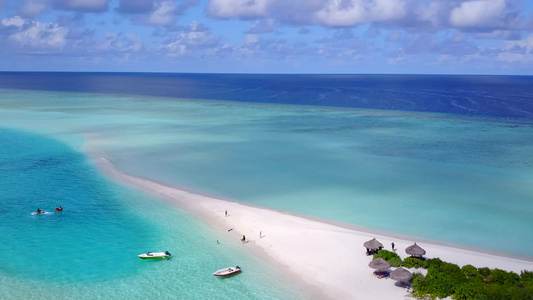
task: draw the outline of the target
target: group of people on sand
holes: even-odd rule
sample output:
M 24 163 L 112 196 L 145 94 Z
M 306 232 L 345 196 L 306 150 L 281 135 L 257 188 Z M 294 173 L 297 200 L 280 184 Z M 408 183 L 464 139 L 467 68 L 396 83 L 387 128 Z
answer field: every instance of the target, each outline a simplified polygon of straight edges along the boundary
M 245 243 L 246 242 L 246 238 L 244 234 L 241 239 L 240 239 L 242 243 Z M 228 211 L 226 209 L 225 211 L 225 217 L 229 216 L 228 215 Z M 260 238 L 262 238 L 262 230 L 260 233 Z M 233 228 L 229 229 L 231 230 L 227 230 L 229 231 L 233 230 Z M 218 243 L 219 243 L 218 239 L 217 242 Z

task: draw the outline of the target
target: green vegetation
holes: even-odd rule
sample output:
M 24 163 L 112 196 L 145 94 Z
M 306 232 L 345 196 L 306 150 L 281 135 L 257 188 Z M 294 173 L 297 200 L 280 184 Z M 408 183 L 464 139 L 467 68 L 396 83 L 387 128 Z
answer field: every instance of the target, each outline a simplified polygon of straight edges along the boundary
M 373 255 L 373 259 L 380 258 L 382 258 L 388 262 L 394 267 L 398 267 L 402 265 L 402 261 L 400 257 L 394 252 L 389 251 L 385 250 L 379 250 L 378 253 L 377 253 Z
M 402 261 L 397 253 L 386 250 L 380 250 L 375 254 L 373 255 L 373 259 L 382 258 L 390 263 L 393 267 L 397 267 L 402 266 L 406 268 L 426 268 L 426 263 L 421 259 L 417 258 L 409 257 Z
M 451 296 L 452 299 L 461 300 L 487 300 L 491 299 L 514 300 L 533 300 L 533 272 L 526 271 L 522 271 L 520 276 L 513 272 L 508 272 L 498 269 L 481 268 L 477 269 L 471 265 L 467 265 L 461 268 L 454 264 L 444 262 L 438 259 L 427 260 L 428 272 L 426 276 L 419 274 L 413 277 L 412 289 L 413 289 L 412 295 L 418 298 L 429 298 L 433 299 Z
M 411 286 L 413 296 L 425 299 L 433 299 L 450 297 L 457 300 L 533 300 L 533 271 L 522 271 L 520 275 L 513 272 L 508 272 L 500 269 L 478 268 L 471 265 L 466 265 L 461 268 L 454 264 L 442 261 L 438 258 L 430 259 L 426 261 L 409 257 L 402 261 L 400 257 L 394 252 L 385 250 L 381 250 L 374 254 L 374 259 L 381 257 L 395 267 L 403 266 L 407 268 L 427 268 L 427 275 L 425 276 L 418 272 L 414 272 Z
M 422 268 L 426 268 L 426 262 L 418 258 L 408 257 L 403 260 L 402 266 L 406 268 L 417 268 L 415 269 Z
M 441 261 L 439 258 L 427 260 L 428 272 L 425 277 L 418 277 L 416 283 L 414 280 L 412 285 L 413 291 L 413 295 L 421 298 L 428 295 L 432 298 L 444 298 L 455 293 L 455 288 L 466 282 L 466 278 L 461 269 L 457 265 Z

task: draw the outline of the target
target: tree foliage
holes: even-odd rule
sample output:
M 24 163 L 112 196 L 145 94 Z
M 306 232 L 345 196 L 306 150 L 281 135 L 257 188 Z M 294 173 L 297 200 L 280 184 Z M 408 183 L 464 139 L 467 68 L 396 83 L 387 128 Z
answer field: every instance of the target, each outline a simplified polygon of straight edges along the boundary
M 428 272 L 426 276 L 416 272 L 413 277 L 412 288 L 412 295 L 418 298 L 428 298 L 433 299 L 449 297 L 458 300 L 533 300 L 533 272 L 529 271 L 522 271 L 520 275 L 513 272 L 509 272 L 498 269 L 480 268 L 478 269 L 470 265 L 466 265 L 461 268 L 454 264 L 448 263 L 437 258 L 426 261 Z
M 422 267 L 428 270 L 426 277 L 418 272 L 414 272 L 411 287 L 413 296 L 419 298 L 426 298 L 433 299 L 450 297 L 457 300 L 533 300 L 533 272 L 524 270 L 519 275 L 513 272 L 509 272 L 499 269 L 492 269 L 485 267 L 481 268 L 477 268 L 471 265 L 466 265 L 461 268 L 454 264 L 442 261 L 440 258 L 435 258 L 424 261 L 420 259 L 409 257 L 402 261 L 400 257 L 394 252 L 383 250 L 379 250 L 373 257 L 374 259 L 378 258 L 382 258 L 390 263 L 394 267 L 398 267 L 401 265 L 407 268 L 417 268 Z
M 426 262 L 423 260 L 418 258 L 408 257 L 404 259 L 402 265 L 403 266 L 406 268 L 417 268 L 415 269 L 422 268 L 426 268 Z

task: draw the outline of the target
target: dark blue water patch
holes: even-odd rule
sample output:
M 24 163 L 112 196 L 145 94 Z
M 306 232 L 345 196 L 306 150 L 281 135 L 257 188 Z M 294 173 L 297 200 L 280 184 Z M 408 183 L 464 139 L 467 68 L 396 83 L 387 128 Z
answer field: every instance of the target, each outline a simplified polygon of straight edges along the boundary
M 180 74 L 158 73 L 82 73 L 0 72 L 0 87 L 18 89 L 137 95 L 178 98 L 222 100 L 228 101 L 338 107 L 427 112 L 445 113 L 466 116 L 490 117 L 533 120 L 533 76 L 462 76 L 440 75 L 271 75 L 249 74 Z
M 0 129 L 0 240 L 0 272 L 11 275 L 48 281 L 69 282 L 86 282 L 108 280 L 113 278 L 127 276 L 139 272 L 143 266 L 138 263 L 136 255 L 145 251 L 147 247 L 157 245 L 158 230 L 129 208 L 122 199 L 137 196 L 134 192 L 116 186 L 102 178 L 88 162 L 85 156 L 54 140 L 41 136 L 22 132 Z M 38 208 L 51 213 L 41 215 L 30 215 Z M 64 207 L 64 212 L 53 212 L 58 205 Z

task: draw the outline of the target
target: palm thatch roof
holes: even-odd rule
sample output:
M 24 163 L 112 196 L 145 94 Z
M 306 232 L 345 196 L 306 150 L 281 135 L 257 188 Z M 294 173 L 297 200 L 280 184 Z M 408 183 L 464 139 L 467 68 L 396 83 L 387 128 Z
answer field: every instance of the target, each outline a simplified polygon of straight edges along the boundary
M 408 281 L 412 279 L 413 275 L 407 270 L 402 267 L 400 267 L 395 270 L 391 272 L 390 277 L 391 278 L 395 280 L 402 281 Z
M 406 248 L 406 253 L 413 256 L 421 257 L 426 254 L 426 251 L 422 248 L 416 244 L 416 241 L 414 244 Z
M 374 260 L 373 260 L 369 263 L 369 267 L 382 271 L 388 270 L 391 266 L 391 264 L 383 259 L 382 258 L 378 258 Z
M 371 240 L 367 241 L 362 245 L 366 248 L 372 250 L 377 250 L 383 248 L 383 244 L 382 244 L 374 238 Z

